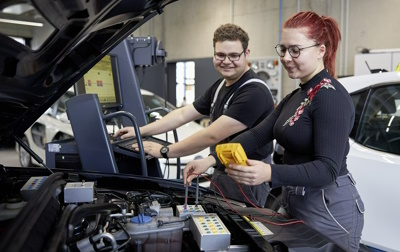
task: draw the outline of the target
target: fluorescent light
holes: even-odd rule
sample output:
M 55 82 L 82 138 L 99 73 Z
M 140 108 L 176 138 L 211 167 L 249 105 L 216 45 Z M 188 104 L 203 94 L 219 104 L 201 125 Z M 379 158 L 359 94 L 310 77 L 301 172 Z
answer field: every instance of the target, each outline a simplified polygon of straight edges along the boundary
M 36 22 L 24 21 L 17 20 L 5 19 L 0 18 L 0 22 L 6 23 L 13 24 L 25 25 L 30 26 L 43 27 L 43 23 Z

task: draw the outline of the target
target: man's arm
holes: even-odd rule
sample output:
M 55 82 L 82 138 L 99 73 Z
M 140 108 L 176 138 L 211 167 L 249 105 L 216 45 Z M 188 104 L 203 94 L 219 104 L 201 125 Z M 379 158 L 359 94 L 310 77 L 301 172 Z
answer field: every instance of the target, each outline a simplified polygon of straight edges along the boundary
M 201 130 L 179 142 L 169 145 L 168 157 L 172 158 L 190 155 L 198 152 L 217 143 L 226 138 L 247 128 L 246 125 L 228 116 L 222 115 L 215 121 L 209 126 Z
M 166 115 L 161 119 L 146 125 L 140 127 L 141 136 L 148 136 L 155 135 L 173 130 L 186 123 L 204 116 L 196 110 L 192 104 L 180 108 L 172 111 Z M 115 135 L 116 136 L 122 135 L 122 139 L 129 137 L 135 136 L 134 127 L 124 127 L 116 132 Z

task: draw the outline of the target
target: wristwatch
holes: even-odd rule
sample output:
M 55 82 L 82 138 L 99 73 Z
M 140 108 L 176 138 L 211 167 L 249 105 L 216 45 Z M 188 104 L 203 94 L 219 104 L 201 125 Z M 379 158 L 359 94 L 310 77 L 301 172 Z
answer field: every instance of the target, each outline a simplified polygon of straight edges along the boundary
M 168 157 L 169 148 L 167 146 L 163 146 L 160 150 L 160 152 L 162 156 L 162 157 L 167 159 Z

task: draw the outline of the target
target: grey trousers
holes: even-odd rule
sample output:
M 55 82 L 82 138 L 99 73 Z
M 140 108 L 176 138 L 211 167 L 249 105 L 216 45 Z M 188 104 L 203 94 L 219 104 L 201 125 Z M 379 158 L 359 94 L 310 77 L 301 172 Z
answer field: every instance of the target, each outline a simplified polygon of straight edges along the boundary
M 249 200 L 247 200 L 244 196 L 240 190 L 236 181 L 231 178 L 223 171 L 215 169 L 211 179 L 212 182 L 215 183 L 222 192 L 225 197 L 233 199 L 239 201 L 247 203 L 249 201 L 254 204 L 260 207 L 264 207 L 270 190 L 269 183 L 263 183 L 259 185 L 253 186 L 243 184 L 239 184 L 245 194 Z M 210 188 L 215 191 L 219 192 L 217 188 L 211 183 Z
M 329 238 L 337 245 L 346 251 L 358 251 L 364 222 L 364 205 L 358 192 L 355 186 L 355 182 L 350 173 L 336 178 L 336 182 L 331 185 L 321 188 L 313 188 L 307 187 L 303 188 L 295 187 L 285 187 L 285 194 L 288 207 L 288 214 L 299 219 L 304 221 L 307 225 Z M 295 248 L 293 251 L 297 251 Z

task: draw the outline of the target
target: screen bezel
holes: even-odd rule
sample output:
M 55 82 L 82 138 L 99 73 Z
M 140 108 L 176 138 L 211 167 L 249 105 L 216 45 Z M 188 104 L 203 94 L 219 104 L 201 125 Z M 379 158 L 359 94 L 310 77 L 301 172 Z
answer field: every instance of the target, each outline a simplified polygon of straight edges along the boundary
M 117 108 L 121 108 L 123 105 L 121 90 L 121 86 L 119 74 L 118 64 L 118 60 L 117 55 L 108 53 L 110 54 L 108 54 L 103 57 L 108 56 L 110 56 L 111 66 L 113 77 L 114 89 L 116 101 L 114 102 L 107 103 L 103 102 L 100 101 L 100 105 L 102 109 Z M 76 82 L 75 87 L 76 96 L 77 95 L 86 94 L 84 78 L 84 76 L 83 76 Z

